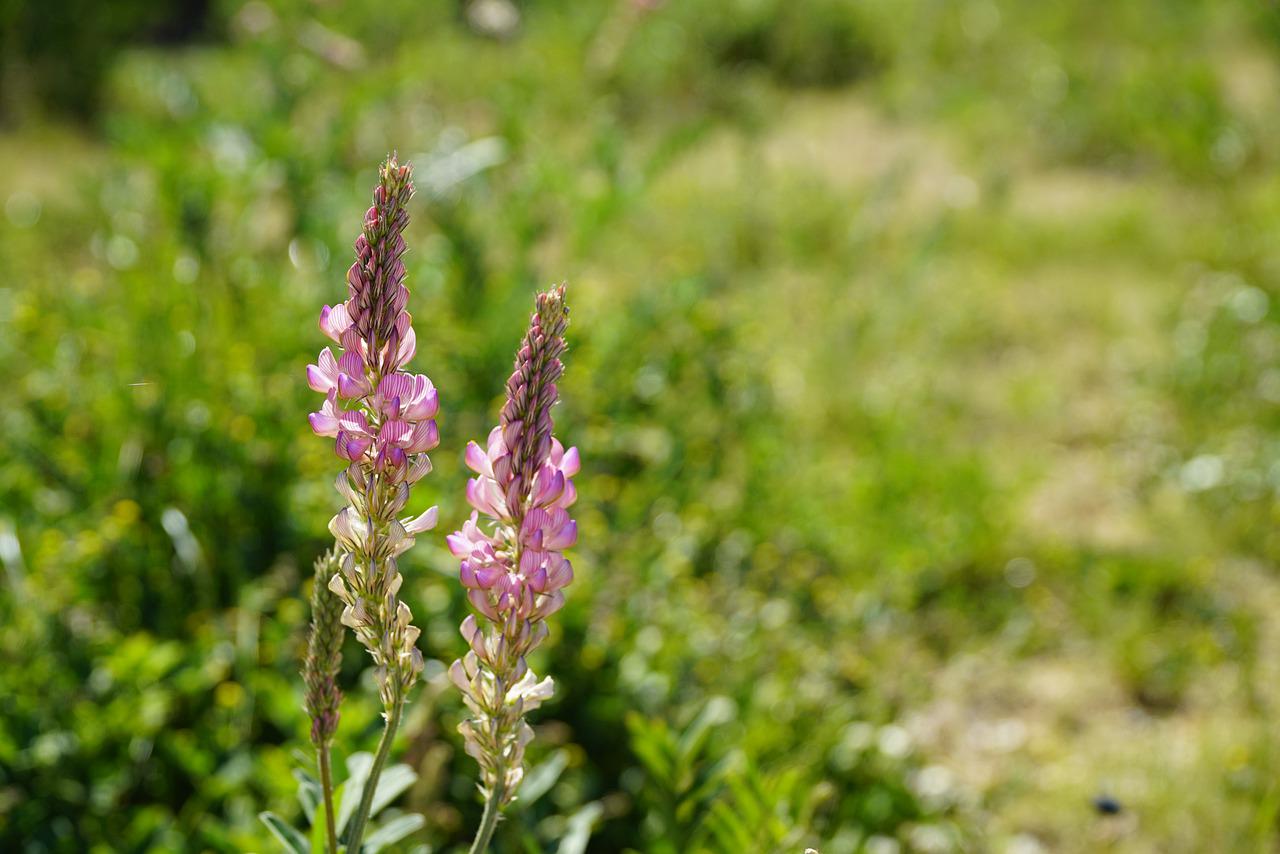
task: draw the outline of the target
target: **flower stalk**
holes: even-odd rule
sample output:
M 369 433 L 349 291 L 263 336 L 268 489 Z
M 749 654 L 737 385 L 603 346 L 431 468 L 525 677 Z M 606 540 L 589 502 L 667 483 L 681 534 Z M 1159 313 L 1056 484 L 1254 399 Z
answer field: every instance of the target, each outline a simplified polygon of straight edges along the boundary
M 386 727 L 359 805 L 348 826 L 345 842 L 347 851 L 358 852 L 378 780 L 402 715 L 404 701 L 423 668 L 423 657 L 415 645 L 420 630 L 413 625 L 411 609 L 397 596 L 403 582 L 396 560 L 413 545 L 415 535 L 435 527 L 436 507 L 414 518 L 399 518 L 409 500 L 411 487 L 432 469 L 427 453 L 438 444 L 438 395 L 430 379 L 403 369 L 417 351 L 405 280 L 403 232 L 408 222 L 407 203 L 413 194 L 412 169 L 392 156 L 382 165 L 373 199 L 355 244 L 356 259 L 347 273 L 348 300 L 321 311 L 320 328 L 339 346 L 337 355 L 326 347 L 307 369 L 308 385 L 325 396 L 321 409 L 309 416 L 313 432 L 335 440 L 335 454 L 349 465 L 337 476 L 336 487 L 347 503 L 329 522 L 341 557 L 326 586 L 343 604 L 341 624 L 348 626 L 373 658 Z
M 304 706 L 311 720 L 310 738 L 316 750 L 326 825 L 327 854 L 336 854 L 337 846 L 330 753 L 331 742 L 338 726 L 342 695 L 336 681 L 341 664 L 341 648 L 343 632 L 341 621 L 342 604 L 327 587 L 339 564 L 336 550 L 330 550 L 315 562 L 311 606 L 312 620 L 307 652 L 302 673 L 305 685 Z
M 553 436 L 552 407 L 557 403 L 568 316 L 563 284 L 538 295 L 528 331 L 518 351 L 498 425 L 490 432 L 486 449 L 471 441 L 466 450 L 466 463 L 477 475 L 467 483 L 467 498 L 474 511 L 461 530 L 447 537 L 451 552 L 460 559 L 460 578 L 474 612 L 460 626 L 470 650 L 450 667 L 449 676 L 462 693 L 470 715 L 460 726 L 467 753 L 479 762 L 486 807 L 482 824 L 471 850 L 475 854 L 485 851 L 502 809 L 514 799 L 524 773 L 524 750 L 534 735 L 524 716 L 553 695 L 552 679 L 537 679 L 525 657 L 549 634 L 545 619 L 564 605 L 563 589 L 573 579 L 572 567 L 563 552 L 577 541 L 577 523 L 567 514 L 577 495 L 571 479 L 580 468 L 577 448 L 566 450 Z

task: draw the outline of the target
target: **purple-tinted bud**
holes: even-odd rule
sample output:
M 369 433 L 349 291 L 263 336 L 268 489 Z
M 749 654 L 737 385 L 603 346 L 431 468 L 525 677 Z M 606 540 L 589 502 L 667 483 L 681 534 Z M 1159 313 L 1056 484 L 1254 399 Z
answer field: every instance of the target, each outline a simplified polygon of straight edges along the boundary
M 312 722 L 311 741 L 318 746 L 327 743 L 336 731 L 342 694 L 336 682 L 341 663 L 342 629 L 341 625 L 342 603 L 329 589 L 330 580 L 336 576 L 338 561 L 336 552 L 330 552 L 316 561 L 311 599 L 312 619 L 307 651 L 302 670 L 305 685 L 304 704 Z

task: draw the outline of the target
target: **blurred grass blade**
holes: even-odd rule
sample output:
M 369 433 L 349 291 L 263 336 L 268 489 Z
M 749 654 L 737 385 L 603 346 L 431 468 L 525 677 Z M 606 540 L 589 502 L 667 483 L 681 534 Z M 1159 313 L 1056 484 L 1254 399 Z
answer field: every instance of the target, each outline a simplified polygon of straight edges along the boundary
M 424 164 L 419 168 L 417 180 L 420 188 L 432 197 L 441 198 L 472 177 L 505 161 L 507 154 L 506 143 L 499 137 L 485 137 L 463 145 L 445 154 L 434 154 L 422 159 Z
M 736 707 L 732 701 L 724 697 L 712 697 L 706 704 L 695 720 L 681 736 L 678 745 L 679 757 L 686 763 L 693 759 L 699 751 L 713 728 L 729 722 L 736 716 Z
M 593 827 L 603 812 L 603 808 L 599 802 L 592 802 L 579 809 L 568 821 L 568 828 L 557 849 L 557 854 L 583 854 L 586 849 Z
M 293 854 L 310 854 L 310 845 L 307 839 L 297 830 L 270 811 L 258 814 L 260 819 L 287 851 L 293 852 Z
M 545 794 L 557 781 L 568 763 L 568 755 L 566 750 L 557 750 L 545 761 L 530 770 L 522 782 L 516 800 L 526 808 Z

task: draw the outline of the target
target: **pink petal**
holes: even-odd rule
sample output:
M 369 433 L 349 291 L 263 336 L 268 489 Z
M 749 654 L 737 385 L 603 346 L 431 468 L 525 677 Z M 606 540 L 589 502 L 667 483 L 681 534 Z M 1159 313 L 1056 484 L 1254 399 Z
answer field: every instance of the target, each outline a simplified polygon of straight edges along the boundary
M 465 455 L 465 463 L 470 469 L 478 474 L 492 478 L 493 472 L 489 458 L 476 442 L 472 441 L 467 444 Z
M 345 432 L 339 432 L 336 441 L 336 452 L 339 457 L 352 461 L 356 461 L 362 458 L 371 444 L 370 440 Z
M 501 439 L 503 435 L 501 425 L 493 427 L 487 438 L 486 447 L 486 452 L 491 459 L 498 457 L 506 450 L 506 446 Z
M 410 327 L 402 337 L 395 359 L 397 366 L 402 366 L 408 363 L 412 359 L 416 352 L 416 335 L 413 329 Z
M 368 421 L 363 413 L 356 411 L 341 411 L 336 414 L 343 431 L 364 436 L 371 436 L 368 425 Z
M 345 373 L 340 373 L 337 378 L 337 388 L 339 396 L 345 399 L 357 399 L 366 396 L 370 392 L 369 384 L 366 380 L 354 377 Z
M 436 447 L 439 443 L 439 434 L 435 420 L 419 421 L 414 428 L 406 449 L 412 453 L 423 453 Z
M 308 418 L 311 428 L 316 435 L 326 437 L 337 437 L 339 429 L 339 423 L 337 418 L 330 414 L 322 411 L 309 414 Z
M 485 591 L 477 589 L 472 589 L 468 594 L 468 598 L 473 607 L 483 615 L 491 620 L 496 621 L 501 619 L 500 615 L 490 601 L 488 595 Z
M 340 343 L 342 334 L 351 326 L 352 321 L 344 302 L 332 307 L 326 305 L 322 310 L 319 323 L 320 329 L 333 340 Z
M 569 478 L 577 474 L 581 468 L 581 464 L 579 452 L 576 446 L 569 449 L 564 454 L 562 459 L 558 465 L 558 467 L 565 476 Z
M 574 578 L 571 562 L 567 559 L 560 555 L 551 555 L 546 564 L 548 575 L 548 588 L 552 590 L 563 588 L 569 584 Z
M 406 532 L 413 535 L 432 529 L 437 525 L 438 507 L 434 506 L 408 522 L 404 527 Z
M 575 521 L 571 520 L 561 527 L 544 540 L 544 547 L 549 550 L 558 551 L 571 547 L 577 542 L 577 525 Z

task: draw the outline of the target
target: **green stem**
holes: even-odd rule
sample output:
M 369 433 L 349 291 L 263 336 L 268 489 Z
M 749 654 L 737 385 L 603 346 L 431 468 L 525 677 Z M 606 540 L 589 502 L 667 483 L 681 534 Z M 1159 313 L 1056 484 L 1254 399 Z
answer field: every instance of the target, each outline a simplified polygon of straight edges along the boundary
M 397 698 L 393 704 L 383 732 L 373 764 L 363 790 L 361 801 L 351 821 L 346 838 L 346 851 L 350 854 L 360 854 L 360 847 L 379 778 L 388 757 L 393 739 L 400 722 L 404 702 L 403 698 Z
M 327 854 L 337 854 L 337 835 L 333 802 L 333 791 L 329 744 L 326 740 L 318 746 L 319 772 L 320 773 L 327 834 Z
M 478 829 L 477 834 L 470 849 L 469 854 L 484 854 L 494 833 L 501 811 L 501 804 L 504 794 L 502 775 L 499 775 L 500 779 L 486 801 L 481 823 Z

